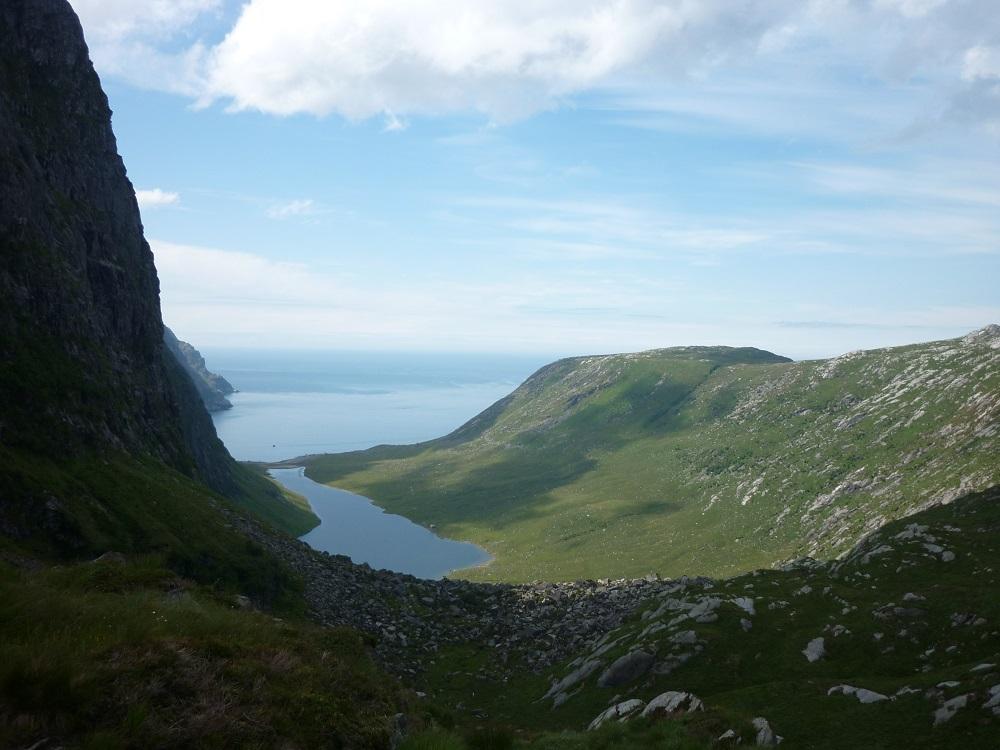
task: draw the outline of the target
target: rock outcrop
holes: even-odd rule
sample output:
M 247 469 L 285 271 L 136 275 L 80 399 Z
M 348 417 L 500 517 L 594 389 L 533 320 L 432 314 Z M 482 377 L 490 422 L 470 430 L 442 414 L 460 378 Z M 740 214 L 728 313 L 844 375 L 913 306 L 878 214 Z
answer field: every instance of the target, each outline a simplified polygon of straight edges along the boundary
M 226 397 L 236 391 L 225 377 L 208 370 L 204 357 L 193 345 L 177 338 L 169 327 L 164 327 L 164 341 L 168 349 L 189 376 L 207 410 L 210 412 L 226 410 L 232 408 L 232 404 Z

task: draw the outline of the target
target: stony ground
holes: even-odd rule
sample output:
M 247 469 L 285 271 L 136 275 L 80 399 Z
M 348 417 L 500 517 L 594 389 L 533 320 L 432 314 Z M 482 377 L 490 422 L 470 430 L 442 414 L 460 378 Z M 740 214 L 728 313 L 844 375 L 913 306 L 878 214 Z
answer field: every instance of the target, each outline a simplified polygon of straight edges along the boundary
M 621 625 L 626 617 L 651 598 L 700 586 L 708 579 L 661 580 L 657 578 L 585 581 L 565 583 L 491 584 L 445 579 L 432 581 L 352 563 L 348 557 L 318 552 L 302 542 L 274 534 L 242 516 L 231 517 L 247 534 L 277 555 L 305 578 L 305 597 L 315 618 L 328 625 L 349 625 L 377 637 L 377 651 L 390 671 L 413 676 L 442 646 L 471 642 L 488 646 L 494 652 L 498 664 L 516 663 L 517 667 L 539 671 L 579 651 L 589 643 Z
M 346 558 L 318 553 L 301 543 L 248 527 L 250 533 L 305 576 L 307 600 L 321 622 L 354 626 L 373 635 L 381 662 L 405 680 L 471 721 L 490 721 L 518 727 L 584 729 L 589 725 L 706 711 L 709 730 L 748 742 L 810 739 L 811 747 L 843 747 L 844 738 L 881 747 L 942 747 L 959 740 L 971 747 L 990 747 L 1000 725 L 1000 496 L 995 490 L 938 507 L 884 527 L 835 562 L 801 559 L 778 570 L 763 570 L 728 580 L 656 578 L 550 584 L 495 585 L 461 581 L 428 581 L 354 565 Z

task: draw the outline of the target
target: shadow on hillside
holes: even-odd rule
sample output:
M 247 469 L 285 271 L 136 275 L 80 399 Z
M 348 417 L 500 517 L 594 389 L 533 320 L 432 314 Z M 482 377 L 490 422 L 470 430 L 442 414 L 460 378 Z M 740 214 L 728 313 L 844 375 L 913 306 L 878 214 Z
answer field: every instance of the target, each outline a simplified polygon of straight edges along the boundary
M 753 349 L 721 350 L 710 348 L 691 348 L 682 359 L 657 367 L 636 370 L 611 398 L 585 400 L 579 408 L 567 403 L 565 417 L 555 425 L 521 431 L 505 447 L 480 445 L 481 450 L 470 449 L 513 401 L 512 393 L 445 438 L 409 446 L 379 446 L 365 451 L 312 457 L 305 461 L 308 476 L 319 483 L 334 484 L 347 476 L 361 475 L 353 486 L 387 509 L 427 522 L 486 525 L 498 530 L 545 516 L 557 501 L 553 493 L 574 483 L 597 467 L 600 456 L 614 453 L 637 439 L 682 430 L 690 426 L 681 414 L 695 392 L 718 368 L 733 364 L 779 364 L 787 359 Z M 646 499 L 633 503 L 621 502 L 619 516 L 651 516 L 679 512 L 681 503 Z M 540 371 L 521 388 L 540 388 L 550 371 L 573 367 L 574 361 L 562 361 Z M 402 460 L 408 461 L 383 470 L 378 464 Z

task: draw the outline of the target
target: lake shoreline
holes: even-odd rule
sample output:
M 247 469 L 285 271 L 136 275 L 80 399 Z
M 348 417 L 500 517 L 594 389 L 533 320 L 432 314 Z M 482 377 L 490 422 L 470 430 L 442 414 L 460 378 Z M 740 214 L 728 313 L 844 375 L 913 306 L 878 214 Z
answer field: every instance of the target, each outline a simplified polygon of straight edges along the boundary
M 261 464 L 270 478 L 286 489 L 305 498 L 315 515 L 320 518 L 320 525 L 298 538 L 314 549 L 331 554 L 345 555 L 358 564 L 367 564 L 373 568 L 414 575 L 421 578 L 436 579 L 448 577 L 465 570 L 473 570 L 489 566 L 495 558 L 489 551 L 470 541 L 453 539 L 438 535 L 435 531 L 404 516 L 387 511 L 370 498 L 347 490 L 318 483 L 306 476 L 304 466 Z

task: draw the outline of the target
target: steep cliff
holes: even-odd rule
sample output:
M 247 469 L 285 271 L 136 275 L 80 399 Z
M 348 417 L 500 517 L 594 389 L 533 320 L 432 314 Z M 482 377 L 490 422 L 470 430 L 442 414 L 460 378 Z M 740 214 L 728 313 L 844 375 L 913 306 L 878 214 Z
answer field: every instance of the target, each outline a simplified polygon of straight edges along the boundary
M 236 464 L 222 445 L 190 379 L 164 345 L 157 276 L 133 190 L 117 150 L 108 103 L 91 63 L 78 19 L 64 0 L 6 0 L 0 7 L 0 451 L 63 463 L 112 454 L 161 463 L 255 511 L 262 511 L 280 526 L 284 509 L 297 518 L 291 525 L 300 531 L 303 520 L 270 483 Z M 8 483 L 0 513 L 12 527 L 12 518 L 32 518 L 48 492 L 43 479 Z M 9 474 L 18 461 L 7 459 Z
M 226 378 L 209 370 L 201 353 L 190 343 L 178 339 L 169 327 L 164 327 L 164 340 L 167 347 L 189 376 L 208 412 L 230 409 L 232 405 L 226 397 L 236 391 Z

